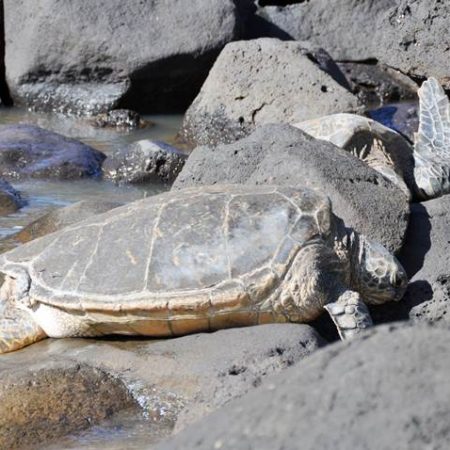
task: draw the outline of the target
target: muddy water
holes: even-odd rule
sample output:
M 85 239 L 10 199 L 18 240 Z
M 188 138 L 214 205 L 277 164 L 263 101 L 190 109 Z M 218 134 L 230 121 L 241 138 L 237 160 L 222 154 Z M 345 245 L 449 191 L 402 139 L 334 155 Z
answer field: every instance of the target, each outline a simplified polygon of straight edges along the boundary
M 162 184 L 145 184 L 145 186 L 117 186 L 111 182 L 99 180 L 53 181 L 32 180 L 23 182 L 12 182 L 13 186 L 20 191 L 27 202 L 27 206 L 15 213 L 7 216 L 0 217 L 0 238 L 8 236 L 52 209 L 62 207 L 84 199 L 93 199 L 115 201 L 125 203 L 164 191 L 169 187 Z M 3 108 L 0 111 L 0 124 L 10 124 L 23 123 L 34 124 L 39 126 L 82 141 L 108 155 L 116 149 L 135 141 L 142 139 L 154 139 L 172 142 L 181 123 L 182 115 L 160 116 L 144 116 L 147 126 L 137 130 L 98 129 L 92 126 L 88 119 L 71 118 L 56 114 L 41 114 L 16 108 L 9 109 Z

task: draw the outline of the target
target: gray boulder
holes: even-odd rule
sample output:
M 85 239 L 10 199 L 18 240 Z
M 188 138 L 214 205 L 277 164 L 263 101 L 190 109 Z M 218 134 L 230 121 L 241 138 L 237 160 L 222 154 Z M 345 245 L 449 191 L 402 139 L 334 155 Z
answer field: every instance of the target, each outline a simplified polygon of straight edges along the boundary
M 230 143 L 251 133 L 257 126 L 268 123 L 293 123 L 337 112 L 354 112 L 360 110 L 359 100 L 347 89 L 346 79 L 331 59 L 323 50 L 305 43 L 285 42 L 275 39 L 259 39 L 232 43 L 227 45 L 218 58 L 200 92 L 186 113 L 180 134 L 183 139 L 194 145 L 211 145 L 219 143 Z
M 0 125 L 0 176 L 7 178 L 14 179 L 31 177 L 38 178 L 72 179 L 91 176 L 98 176 L 101 172 L 101 164 L 105 158 L 104 154 L 80 142 L 32 125 L 18 124 L 20 125 Z
M 120 107 L 153 112 L 187 107 L 197 93 L 215 58 L 225 44 L 240 37 L 246 15 L 255 8 L 250 0 L 192 0 L 185 9 L 175 0 L 98 0 L 92 3 L 81 0 L 44 0 L 29 3 L 23 0 L 5 0 L 6 77 L 15 102 L 41 109 L 94 114 Z
M 25 205 L 25 202 L 18 191 L 12 186 L 7 181 L 0 178 L 0 215 L 4 215 L 9 214 L 16 211 L 20 208 Z
M 450 370 L 450 329 L 426 326 L 408 327 L 398 325 L 379 327 L 369 334 L 348 344 L 337 343 L 317 352 L 305 361 L 266 381 L 260 388 L 232 402 L 168 441 L 157 446 L 157 450 L 207 450 L 214 449 L 253 450 L 309 449 L 336 450 L 360 449 L 371 450 L 422 450 L 426 448 L 441 450 L 448 448 L 450 433 L 449 425 L 450 411 L 448 374 Z
M 250 136 L 232 144 L 214 147 L 200 146 L 192 152 L 174 184 L 173 189 L 190 186 L 223 183 L 237 183 L 295 185 L 316 189 L 331 198 L 334 212 L 345 221 L 346 225 L 351 227 L 386 246 L 389 250 L 396 251 L 401 248 L 406 230 L 409 210 L 407 198 L 400 189 L 357 158 L 327 142 L 316 140 L 302 131 L 285 124 L 274 124 L 260 127 Z
M 417 322 L 425 321 L 450 323 L 450 269 L 449 265 L 450 243 L 450 196 L 446 195 L 437 199 L 411 205 L 410 221 L 404 245 L 399 257 L 409 276 L 410 282 L 402 302 L 396 304 L 391 308 L 378 307 L 374 309 L 373 314 L 376 320 L 379 316 L 385 321 L 407 319 Z
M 107 158 L 103 166 L 103 176 L 108 179 L 118 182 L 129 183 L 139 183 L 158 180 L 166 182 L 172 182 L 176 177 L 184 165 L 188 155 L 174 147 L 162 141 L 141 140 L 127 146 L 116 151 L 112 156 Z
M 9 449 L 32 444 L 33 448 L 44 448 L 47 440 L 96 424 L 102 417 L 138 403 L 139 410 L 130 411 L 127 422 L 121 424 L 122 432 L 128 432 L 127 425 L 134 422 L 142 425 L 137 433 L 131 432 L 125 448 L 141 448 L 143 443 L 151 441 L 157 435 L 170 433 L 177 421 L 180 428 L 231 400 L 244 394 L 262 383 L 268 375 L 280 372 L 302 360 L 324 343 L 308 325 L 276 324 L 228 330 L 159 341 L 142 340 L 122 341 L 95 341 L 84 339 L 46 340 L 22 351 L 4 355 L 0 360 L 0 447 Z M 130 392 L 131 396 L 125 396 L 123 391 Z M 54 448 L 66 448 L 62 444 Z M 143 422 L 142 415 L 149 419 Z
M 330 7 L 329 0 L 315 0 L 310 2 L 303 2 L 282 8 L 270 6 L 261 9 L 258 14 L 262 20 L 271 25 L 264 30 L 271 35 L 310 41 L 326 49 L 334 59 L 357 61 L 375 59 L 410 76 L 423 78 L 433 76 L 448 89 L 450 89 L 448 62 L 448 25 L 450 18 L 450 5 L 440 0 L 421 1 L 417 0 L 341 0 L 338 7 Z

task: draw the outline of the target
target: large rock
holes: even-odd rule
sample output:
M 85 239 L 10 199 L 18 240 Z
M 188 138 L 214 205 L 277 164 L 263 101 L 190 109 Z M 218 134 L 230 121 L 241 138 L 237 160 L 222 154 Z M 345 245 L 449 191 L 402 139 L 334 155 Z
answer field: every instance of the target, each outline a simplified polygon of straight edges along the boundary
M 395 251 L 400 249 L 407 226 L 409 208 L 407 198 L 400 189 L 355 157 L 327 142 L 316 140 L 300 130 L 288 125 L 276 124 L 260 127 L 250 136 L 235 143 L 214 147 L 200 146 L 192 152 L 180 174 L 173 185 L 174 189 L 190 186 L 223 183 L 238 183 L 294 185 L 316 189 L 331 198 L 334 212 L 345 221 L 346 225 L 352 227 L 373 239 L 382 243 L 389 249 Z
M 252 450 L 311 449 L 334 450 L 362 449 L 369 450 L 398 450 L 447 449 L 450 436 L 450 411 L 448 374 L 450 370 L 450 332 L 449 328 L 385 326 L 377 329 L 365 338 L 355 340 L 349 344 L 341 343 L 330 346 L 314 354 L 305 361 L 266 381 L 260 388 L 229 404 L 156 448 L 160 450 L 206 450 L 215 449 Z
M 187 154 L 168 144 L 162 141 L 142 140 L 119 149 L 107 158 L 103 166 L 103 176 L 108 179 L 123 183 L 140 183 L 148 181 L 157 181 L 172 182 L 176 177 L 184 165 L 187 158 Z
M 16 211 L 20 208 L 26 204 L 22 197 L 20 193 L 12 186 L 7 181 L 0 178 L 0 215 L 4 215 L 9 214 Z
M 436 0 L 423 1 L 417 0 L 341 0 L 338 7 L 330 7 L 329 0 L 315 0 L 281 8 L 270 6 L 260 10 L 259 15 L 268 25 L 264 31 L 270 35 L 288 37 L 300 40 L 308 40 L 323 47 L 337 60 L 360 60 L 376 59 L 411 76 L 424 78 L 434 76 L 450 90 L 450 72 L 448 66 L 448 25 L 450 18 L 450 5 L 446 1 Z
M 186 141 L 196 145 L 207 145 L 232 142 L 247 135 L 258 126 L 267 123 L 294 123 L 332 113 L 358 111 L 360 106 L 358 100 L 347 88 L 346 79 L 328 55 L 322 50 L 306 43 L 284 42 L 277 39 L 259 39 L 228 44 L 219 56 L 199 94 L 186 113 L 180 134 Z
M 436 199 L 411 205 L 410 223 L 407 231 L 405 243 L 399 257 L 410 279 L 409 285 L 402 301 L 388 308 L 381 306 L 374 309 L 373 313 L 376 319 L 381 318 L 385 321 L 407 319 L 414 321 L 443 322 L 450 323 L 450 268 L 448 263 L 450 251 L 450 194 Z
M 124 383 L 101 370 L 84 365 L 51 362 L 44 360 L 27 365 L 11 365 L 2 360 L 0 366 L 3 366 L 0 377 L 0 448 L 7 449 L 34 448 L 40 447 L 40 443 L 89 427 L 121 410 L 137 406 Z
M 215 58 L 225 44 L 241 36 L 245 15 L 254 8 L 251 0 L 193 0 L 183 7 L 178 0 L 98 0 L 94 1 L 74 0 L 42 0 L 32 3 L 22 0 L 5 0 L 6 58 L 6 75 L 14 100 L 41 109 L 52 109 L 75 113 L 97 113 L 118 107 L 124 107 L 149 112 L 186 108 L 195 96 Z
M 94 341 L 87 339 L 46 340 L 19 352 L 3 355 L 0 362 L 0 447 L 9 449 L 32 442 L 34 448 L 43 447 L 47 439 L 94 424 L 102 416 L 130 405 L 129 397 L 124 397 L 122 386 L 143 409 L 134 413 L 137 421 L 142 421 L 142 413 L 150 419 L 140 429 L 141 436 L 132 433 L 125 448 L 142 448 L 142 434 L 159 431 L 168 434 L 178 419 L 180 428 L 231 400 L 259 386 L 268 375 L 279 372 L 300 361 L 319 347 L 324 342 L 308 325 L 278 324 L 225 330 L 209 334 L 199 334 L 156 342 L 148 340 L 120 341 Z M 126 424 L 122 424 L 122 430 L 127 433 Z M 133 439 L 137 439 L 139 444 L 133 446 Z
M 100 175 L 101 171 L 101 164 L 105 158 L 104 154 L 80 142 L 32 125 L 18 124 L 20 125 L 0 125 L 0 176 L 13 179 L 30 177 L 39 178 L 73 179 L 83 177 Z

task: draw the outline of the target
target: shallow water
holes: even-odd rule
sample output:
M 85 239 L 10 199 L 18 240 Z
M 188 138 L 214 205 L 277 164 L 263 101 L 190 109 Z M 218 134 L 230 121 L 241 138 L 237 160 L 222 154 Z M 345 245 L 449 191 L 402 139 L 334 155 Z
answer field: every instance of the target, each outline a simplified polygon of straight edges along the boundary
M 106 200 L 126 203 L 167 190 L 168 186 L 156 183 L 139 186 L 118 186 L 111 182 L 95 179 L 85 179 L 72 181 L 57 181 L 31 180 L 11 183 L 23 196 L 27 200 L 27 205 L 16 213 L 0 217 L 0 239 L 18 231 L 23 227 L 52 209 L 63 207 L 78 201 L 88 199 Z M 153 124 L 137 130 L 124 130 L 96 128 L 91 125 L 88 119 L 67 117 L 59 114 L 38 113 L 16 108 L 0 108 L 0 124 L 12 124 L 23 123 L 34 124 L 39 126 L 79 140 L 107 154 L 111 154 L 114 150 L 135 141 L 142 139 L 152 139 L 173 142 L 182 119 L 182 115 L 175 115 L 143 116 L 144 121 Z
M 111 418 L 99 424 L 79 433 L 74 433 L 63 438 L 52 444 L 39 447 L 40 450 L 117 450 L 139 450 L 148 448 L 165 437 L 169 435 L 172 427 L 159 424 L 154 422 L 150 419 L 137 414 L 135 410 L 125 410 L 116 414 Z

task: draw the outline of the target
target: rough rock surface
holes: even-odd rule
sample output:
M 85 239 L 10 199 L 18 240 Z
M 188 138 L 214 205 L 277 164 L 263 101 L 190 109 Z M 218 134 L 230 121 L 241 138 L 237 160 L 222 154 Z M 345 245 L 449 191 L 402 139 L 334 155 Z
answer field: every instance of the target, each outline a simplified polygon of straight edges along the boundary
M 199 94 L 186 113 L 180 134 L 188 142 L 198 145 L 209 145 L 232 142 L 247 135 L 258 126 L 267 123 L 293 123 L 337 112 L 355 112 L 361 108 L 357 99 L 343 84 L 347 83 L 343 75 L 324 51 L 306 43 L 284 42 L 277 39 L 257 39 L 228 44 L 219 56 Z
M 210 334 L 199 334 L 161 341 L 137 340 L 127 342 L 111 340 L 101 342 L 85 339 L 46 340 L 21 351 L 3 355 L 0 362 L 0 448 L 12 448 L 35 435 L 34 445 L 41 444 L 54 433 L 61 434 L 72 429 L 86 427 L 90 416 L 94 421 L 101 415 L 129 405 L 129 401 L 117 387 L 123 384 L 154 424 L 159 424 L 168 432 L 183 411 L 178 427 L 185 426 L 195 419 L 260 385 L 268 375 L 279 372 L 303 359 L 324 342 L 308 325 L 278 324 L 226 330 Z M 92 385 L 72 381 L 77 372 L 87 372 Z M 100 378 L 101 383 L 95 382 L 95 375 Z M 132 446 L 132 435 L 127 445 Z M 4 407 L 6 398 L 8 407 Z
M 165 182 L 170 182 L 174 180 L 184 165 L 188 155 L 174 147 L 166 143 L 161 141 L 141 140 L 116 151 L 112 156 L 107 158 L 103 166 L 103 177 L 119 182 L 130 183 L 139 183 L 147 181 L 161 180 Z
M 416 99 L 418 86 L 415 82 L 405 75 L 400 72 L 382 64 L 368 64 L 356 62 L 342 62 L 337 65 L 346 76 L 351 86 L 352 90 L 360 99 L 363 104 L 373 108 L 388 103 L 398 102 L 409 99 Z
M 16 211 L 20 208 L 25 205 L 25 201 L 22 198 L 19 192 L 10 185 L 7 181 L 0 178 L 0 215 L 5 215 Z
M 30 3 L 23 0 L 5 0 L 6 58 L 7 78 L 14 100 L 41 109 L 51 109 L 74 113 L 89 113 L 94 114 L 118 107 L 135 109 L 141 112 L 157 111 L 186 108 L 195 96 L 215 58 L 225 44 L 240 37 L 243 30 L 243 21 L 254 4 L 249 0 L 192 0 L 186 8 L 180 7 L 179 0 L 98 0 L 92 3 L 81 0 L 46 0 Z
M 381 306 L 374 309 L 373 313 L 376 319 L 380 318 L 384 321 L 407 319 L 415 321 L 445 322 L 450 324 L 450 268 L 449 264 L 450 244 L 450 194 L 436 199 L 411 205 L 410 221 L 404 245 L 399 257 L 410 279 L 410 283 L 402 301 L 389 308 Z
M 450 16 L 450 6 L 446 1 L 436 0 L 423 1 L 417 0 L 341 0 L 338 8 L 331 8 L 328 0 L 316 0 L 282 8 L 270 6 L 260 10 L 259 15 L 271 27 L 265 26 L 271 35 L 310 41 L 326 49 L 335 60 L 360 60 L 375 59 L 413 77 L 435 77 L 450 90 L 450 82 L 448 64 L 448 24 Z
M 80 142 L 32 125 L 20 124 L 16 125 L 0 125 L 0 176 L 12 179 L 32 177 L 37 178 L 73 179 L 83 177 L 100 175 L 101 165 L 105 158 L 104 154 Z
M 86 428 L 122 409 L 132 408 L 136 404 L 124 383 L 101 370 L 84 365 L 53 362 L 43 360 L 26 365 L 12 365 L 7 369 L 8 361 L 0 361 L 1 370 L 0 397 L 0 448 L 8 449 L 29 448 L 38 448 L 39 444 L 80 429 Z
M 361 339 L 329 346 L 311 356 L 307 360 L 268 380 L 258 389 L 232 402 L 168 441 L 157 446 L 158 450 L 205 450 L 216 449 L 251 450 L 312 449 L 335 450 L 346 449 L 386 450 L 394 448 L 400 450 L 447 449 L 450 436 L 450 414 L 448 374 L 450 370 L 450 328 L 423 326 L 410 327 L 397 325 L 380 327 Z
M 198 147 L 192 152 L 174 184 L 174 189 L 191 186 L 221 183 L 237 183 L 294 185 L 316 189 L 331 198 L 334 212 L 349 226 L 386 246 L 390 250 L 395 251 L 400 250 L 406 230 L 409 210 L 407 198 L 400 189 L 355 157 L 329 143 L 317 140 L 289 125 L 275 124 L 261 127 L 248 137 L 232 144 L 210 147 L 204 146 Z
M 2 252 L 13 248 L 20 244 L 22 244 L 56 231 L 94 215 L 103 213 L 121 205 L 120 203 L 114 202 L 90 200 L 83 200 L 72 205 L 52 211 L 39 218 L 23 228 L 21 231 L 0 241 L 0 248 Z

